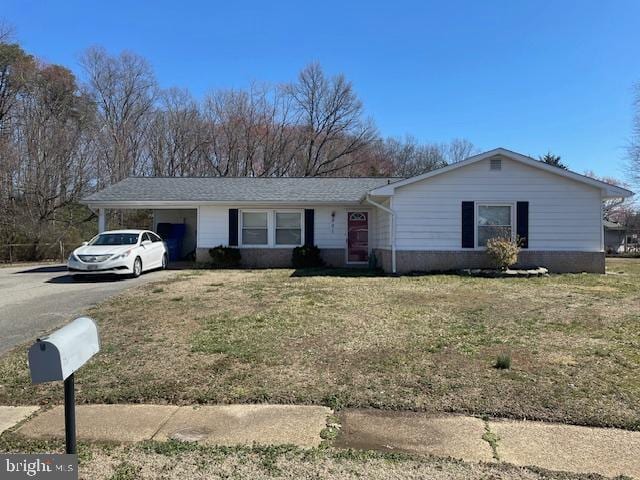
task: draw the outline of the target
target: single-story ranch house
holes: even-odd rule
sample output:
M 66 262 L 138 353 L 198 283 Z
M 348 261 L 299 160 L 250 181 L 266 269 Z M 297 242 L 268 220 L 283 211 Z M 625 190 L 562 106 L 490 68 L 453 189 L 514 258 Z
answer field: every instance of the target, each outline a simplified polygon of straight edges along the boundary
M 412 178 L 242 178 L 232 177 L 197 178 L 131 177 L 87 197 L 83 202 L 99 214 L 99 230 L 106 230 L 105 209 L 153 209 L 155 223 L 181 223 L 187 225 L 183 252 L 195 251 L 197 260 L 209 260 L 208 249 L 219 245 L 236 246 L 241 250 L 243 266 L 268 267 L 290 266 L 293 247 L 301 245 L 318 245 L 327 264 L 334 266 L 366 264 L 373 254 L 379 266 L 388 272 L 430 271 L 489 266 L 484 249 L 488 238 L 504 232 L 522 241 L 519 263 L 524 266 L 544 266 L 555 272 L 605 272 L 602 203 L 604 199 L 629 197 L 634 194 L 628 190 L 549 165 L 501 147 Z

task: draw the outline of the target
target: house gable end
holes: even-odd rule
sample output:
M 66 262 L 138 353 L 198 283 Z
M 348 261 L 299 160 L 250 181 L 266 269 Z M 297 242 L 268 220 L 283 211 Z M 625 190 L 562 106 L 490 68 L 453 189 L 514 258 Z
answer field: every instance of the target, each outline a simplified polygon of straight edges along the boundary
M 498 173 L 501 169 L 501 161 L 514 161 L 542 171 L 598 189 L 603 192 L 603 197 L 617 197 L 624 198 L 632 196 L 632 191 L 573 172 L 549 165 L 531 158 L 502 148 L 498 148 L 469 158 L 460 162 L 448 166 L 373 189 L 368 193 L 373 196 L 392 196 L 397 189 L 452 172 L 482 162 L 487 162 L 488 168 Z

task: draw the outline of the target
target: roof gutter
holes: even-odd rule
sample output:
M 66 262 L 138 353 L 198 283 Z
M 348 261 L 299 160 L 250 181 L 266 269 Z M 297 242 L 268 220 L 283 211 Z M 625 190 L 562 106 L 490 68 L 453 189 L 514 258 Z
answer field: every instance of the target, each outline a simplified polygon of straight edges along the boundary
M 371 199 L 368 193 L 365 198 L 365 201 L 370 204 L 390 214 L 391 218 L 390 227 L 391 253 L 392 273 L 396 274 L 396 243 L 395 226 L 396 222 L 395 218 L 395 211 L 391 208 L 386 207 L 383 205 L 376 202 Z
M 356 206 L 361 205 L 361 200 L 337 201 L 333 201 L 311 200 L 307 201 L 277 200 L 258 200 L 254 201 L 240 200 L 223 200 L 219 201 L 213 200 L 112 200 L 95 200 L 89 198 L 83 199 L 78 203 L 89 206 L 89 208 L 132 208 L 134 209 L 163 207 L 179 209 L 182 208 L 196 208 L 199 206 L 232 206 L 234 207 L 247 205 L 252 206 L 270 206 L 274 205 L 283 206 L 312 206 L 316 205 L 331 206 L 340 206 L 349 205 Z

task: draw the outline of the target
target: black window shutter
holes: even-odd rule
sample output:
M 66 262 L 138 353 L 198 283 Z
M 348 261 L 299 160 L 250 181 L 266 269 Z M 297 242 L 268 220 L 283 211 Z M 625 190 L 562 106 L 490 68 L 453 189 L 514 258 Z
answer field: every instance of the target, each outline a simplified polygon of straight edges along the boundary
M 304 213 L 305 217 L 305 245 L 309 246 L 313 246 L 315 242 L 314 237 L 314 209 L 305 209 Z
M 473 201 L 462 201 L 462 248 L 475 248 L 475 226 L 474 213 L 475 207 Z
M 238 246 L 238 209 L 229 209 L 229 246 Z
M 528 248 L 528 241 L 529 219 L 529 202 L 521 201 L 523 202 L 517 202 L 516 217 L 516 232 L 517 236 L 520 241 L 521 248 Z

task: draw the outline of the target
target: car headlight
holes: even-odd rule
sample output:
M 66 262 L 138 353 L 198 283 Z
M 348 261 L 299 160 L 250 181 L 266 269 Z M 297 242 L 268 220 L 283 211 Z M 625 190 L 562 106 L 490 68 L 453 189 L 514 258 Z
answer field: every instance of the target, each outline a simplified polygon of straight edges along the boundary
M 132 253 L 132 249 L 130 249 L 112 258 L 112 260 L 117 260 L 126 258 Z

